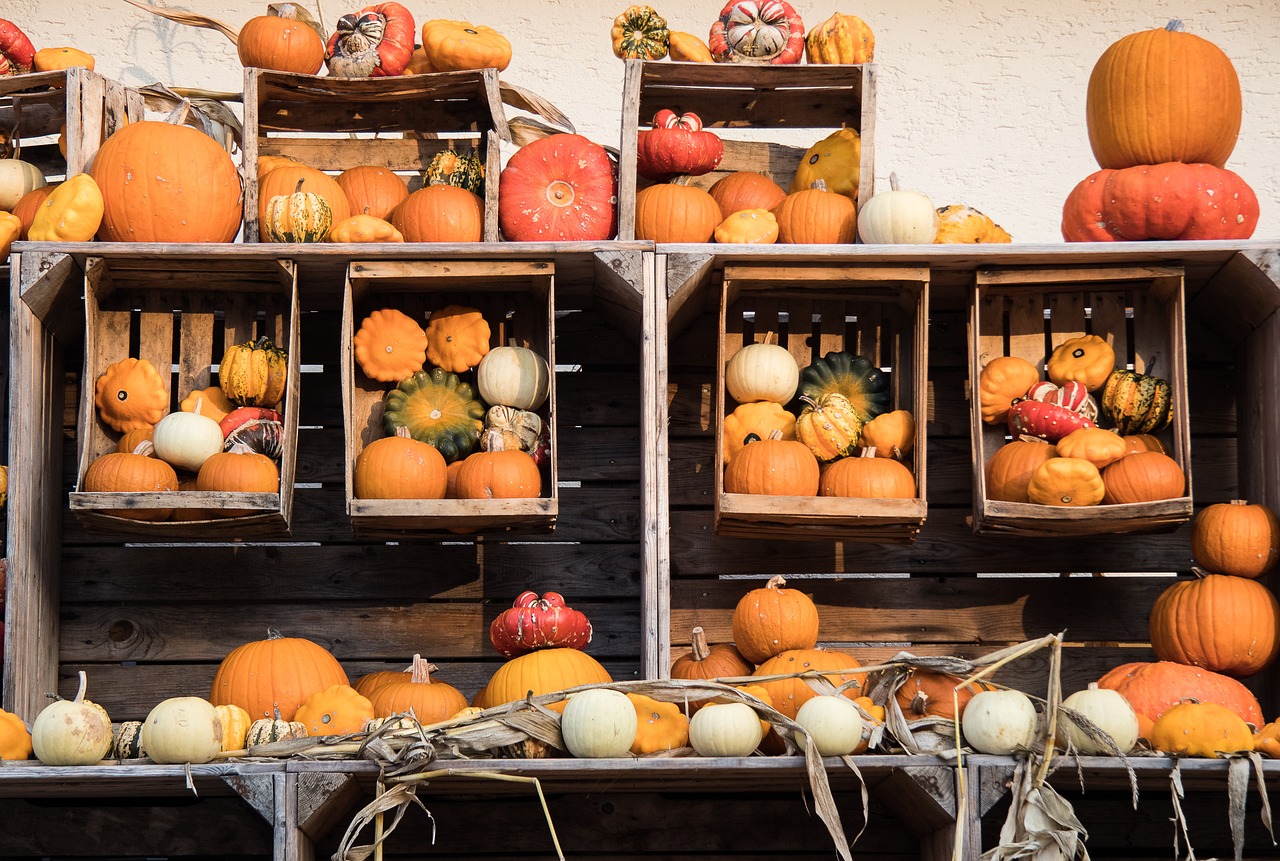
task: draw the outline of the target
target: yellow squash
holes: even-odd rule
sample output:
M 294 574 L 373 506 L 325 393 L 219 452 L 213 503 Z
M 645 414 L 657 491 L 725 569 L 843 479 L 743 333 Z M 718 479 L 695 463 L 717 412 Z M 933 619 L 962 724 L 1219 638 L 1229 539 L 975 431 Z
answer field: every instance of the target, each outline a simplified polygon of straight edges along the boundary
M 861 143 L 859 133 L 852 128 L 843 128 L 813 145 L 804 154 L 794 174 L 789 191 L 795 193 L 812 188 L 817 181 L 823 181 L 827 191 L 834 192 L 848 197 L 856 202 L 860 177 Z
M 97 184 L 89 174 L 83 172 L 60 184 L 39 207 L 28 234 L 30 241 L 67 242 L 83 242 L 92 240 L 101 224 L 104 212 L 104 198 Z
M 431 71 L 457 71 L 479 69 L 492 67 L 502 71 L 508 67 L 512 56 L 512 44 L 502 35 L 490 27 L 473 24 L 469 22 L 440 19 L 433 19 L 424 23 L 422 29 L 422 49 Z

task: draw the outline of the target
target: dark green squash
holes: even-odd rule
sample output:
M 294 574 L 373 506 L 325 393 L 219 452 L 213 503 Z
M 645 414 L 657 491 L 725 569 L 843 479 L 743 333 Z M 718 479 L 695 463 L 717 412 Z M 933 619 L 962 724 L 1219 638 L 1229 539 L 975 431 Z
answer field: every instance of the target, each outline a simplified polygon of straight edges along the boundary
M 891 393 L 889 385 L 889 376 L 865 358 L 846 352 L 830 352 L 820 359 L 816 359 L 802 372 L 801 395 L 820 402 L 828 394 L 837 393 L 848 398 L 860 422 L 864 424 L 891 409 Z
M 433 157 L 425 172 L 425 178 L 428 185 L 448 185 L 463 188 L 477 195 L 483 195 L 485 165 L 473 148 L 470 153 L 459 153 L 453 150 L 442 151 Z
M 1116 369 L 1105 381 L 1099 401 L 1102 412 L 1110 420 L 1121 435 L 1154 434 L 1169 426 L 1172 418 L 1172 388 L 1168 381 L 1153 376 L 1143 375 L 1127 369 Z
M 477 448 L 482 432 L 485 407 L 476 398 L 470 385 L 460 381 L 459 376 L 438 367 L 409 376 L 387 395 L 384 422 L 387 433 L 394 436 L 398 428 L 405 427 L 412 437 L 435 447 L 448 464 L 463 459 Z

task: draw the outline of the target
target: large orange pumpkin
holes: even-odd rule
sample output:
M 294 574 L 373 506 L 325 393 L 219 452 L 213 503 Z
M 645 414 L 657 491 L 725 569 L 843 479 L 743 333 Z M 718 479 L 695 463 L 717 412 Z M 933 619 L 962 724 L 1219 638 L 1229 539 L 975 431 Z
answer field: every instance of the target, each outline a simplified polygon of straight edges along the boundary
M 1095 65 L 1086 90 L 1086 116 L 1090 143 L 1100 167 L 1111 169 L 1166 162 L 1205 163 L 1223 167 L 1234 148 L 1242 122 L 1242 101 L 1238 79 L 1231 61 L 1219 47 L 1200 37 L 1183 31 L 1182 23 L 1176 20 L 1161 28 L 1130 34 L 1109 47 Z
M 709 192 L 720 208 L 724 218 L 743 210 L 757 209 L 774 210 L 786 196 L 786 191 L 771 179 L 759 173 L 748 171 L 738 171 L 725 176 L 712 185 Z
M 846 653 L 816 649 L 797 649 L 783 652 L 761 664 L 753 675 L 762 676 L 818 671 L 829 681 L 837 686 L 856 679 L 858 684 L 845 690 L 844 696 L 852 700 L 864 695 L 867 678 L 865 674 L 827 672 L 861 667 L 860 662 Z M 800 707 L 811 698 L 818 695 L 805 680 L 797 678 L 768 681 L 763 681 L 759 683 L 770 695 L 774 708 L 793 720 Z
M 1237 677 L 1252 675 L 1268 666 L 1280 652 L 1280 604 L 1268 588 L 1255 580 L 1212 574 L 1174 583 L 1156 600 L 1150 615 L 1150 636 L 1154 651 L 1160 659 L 1199 667 Z
M 364 165 L 347 169 L 335 179 L 345 193 L 352 215 L 367 214 L 386 221 L 393 210 L 409 196 L 409 189 L 404 179 L 384 166 Z M 335 224 L 340 222 L 335 218 Z
M 1270 508 L 1261 504 L 1248 504 L 1244 499 L 1230 502 L 1210 505 L 1199 513 L 1193 525 L 1192 540 L 1192 554 L 1200 566 L 1213 573 L 1255 579 L 1270 571 L 1280 553 L 1280 522 Z
M 390 220 L 393 226 L 402 233 L 406 242 L 442 242 L 446 243 L 479 242 L 483 239 L 484 217 L 484 202 L 477 195 L 463 188 L 445 185 L 435 185 L 422 188 L 412 193 L 391 213 Z
M 778 242 L 782 244 L 848 244 L 854 242 L 857 234 L 857 210 L 853 200 L 843 195 L 828 191 L 822 187 L 808 189 L 787 195 L 773 211 L 779 226 Z
M 277 709 L 282 720 L 292 720 L 299 705 L 312 694 L 336 684 L 348 685 L 347 675 L 333 655 L 321 646 L 307 639 L 282 637 L 277 631 L 271 631 L 267 639 L 247 643 L 236 648 L 221 662 L 213 681 L 210 700 L 214 705 L 232 704 L 241 706 L 255 719 L 273 717 Z
M 538 650 L 512 659 L 501 666 L 492 677 L 475 704 L 484 708 L 524 699 L 528 694 L 537 695 L 556 692 L 580 685 L 605 683 L 614 681 L 607 670 L 593 658 L 580 650 L 569 648 L 552 648 Z
M 275 167 L 259 178 L 259 223 L 266 222 L 268 204 L 273 197 L 290 195 L 297 191 L 299 182 L 304 180 L 306 191 L 319 195 L 328 203 L 332 214 L 332 222 L 336 224 L 352 216 L 351 208 L 346 194 L 335 178 L 317 169 L 298 163 Z
M 226 151 L 207 135 L 190 127 L 155 121 L 129 123 L 106 140 L 95 156 L 89 172 L 103 194 L 104 216 L 97 236 L 106 241 L 172 243 L 201 242 L 230 242 L 238 233 L 243 212 L 240 174 Z
M 743 657 L 756 665 L 787 650 L 815 648 L 817 642 L 819 622 L 817 607 L 810 597 L 800 590 L 785 588 L 786 580 L 780 576 L 774 576 L 763 587 L 750 590 L 739 601 L 735 608 L 732 625 L 734 642 Z
M 697 187 L 665 183 L 650 186 L 638 192 L 635 207 L 635 234 L 637 239 L 663 243 L 707 243 L 722 219 L 720 207 L 708 192 Z
M 1099 687 L 1118 691 L 1125 696 L 1139 717 L 1141 736 L 1148 738 L 1153 722 L 1167 710 L 1185 699 L 1217 703 L 1229 708 L 1249 723 L 1260 728 L 1264 723 L 1261 708 L 1256 698 L 1244 685 L 1232 678 L 1204 669 L 1166 661 L 1148 663 L 1136 662 L 1118 666 L 1098 680 Z

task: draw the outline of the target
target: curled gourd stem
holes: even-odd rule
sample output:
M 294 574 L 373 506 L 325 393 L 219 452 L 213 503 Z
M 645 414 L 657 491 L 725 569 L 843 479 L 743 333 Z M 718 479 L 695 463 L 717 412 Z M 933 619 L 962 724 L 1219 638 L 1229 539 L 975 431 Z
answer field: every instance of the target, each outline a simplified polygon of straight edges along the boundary
M 85 671 L 81 670 L 78 674 L 79 681 L 78 690 L 73 702 L 78 704 L 83 702 L 87 691 L 87 675 Z
M 1164 29 L 1169 32 L 1185 32 L 1185 25 L 1181 19 L 1171 19 L 1166 25 Z
M 151 440 L 143 440 L 133 449 L 132 454 L 148 457 L 154 453 L 154 446 Z
M 896 172 L 891 172 L 890 177 L 890 184 L 891 190 L 896 191 L 900 190 L 900 186 L 898 178 Z
M 691 636 L 691 650 L 694 661 L 699 662 L 703 661 L 710 657 L 710 649 L 706 638 L 704 629 L 700 626 L 697 626 L 692 629 Z

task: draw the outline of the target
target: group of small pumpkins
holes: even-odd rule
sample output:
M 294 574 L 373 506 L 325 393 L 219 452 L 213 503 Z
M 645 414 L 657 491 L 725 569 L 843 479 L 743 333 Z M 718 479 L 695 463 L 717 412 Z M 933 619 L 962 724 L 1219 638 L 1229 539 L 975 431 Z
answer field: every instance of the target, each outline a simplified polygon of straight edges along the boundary
M 863 357 L 846 352 L 830 352 L 801 371 L 794 356 L 780 344 L 754 343 L 742 348 L 728 360 L 723 385 L 737 405 L 723 420 L 724 489 L 728 493 L 876 498 L 915 498 L 918 490 L 912 471 L 902 461 L 913 448 L 916 430 L 913 415 L 906 409 L 891 410 L 889 376 Z M 797 416 L 783 407 L 794 399 L 798 390 L 804 405 Z
M 179 411 L 170 412 L 170 397 L 159 371 L 146 359 L 126 358 L 109 365 L 95 382 L 94 402 L 100 420 L 120 435 L 114 449 L 90 462 L 78 490 L 91 493 L 130 493 L 191 491 L 279 493 L 280 478 L 277 464 L 285 446 L 283 416 L 277 411 L 287 390 L 288 355 L 265 337 L 228 348 L 221 361 L 217 385 L 190 392 L 180 403 Z M 111 509 L 114 516 L 146 521 L 181 520 L 189 521 L 248 514 L 246 510 L 178 508 L 170 509 Z
M 491 330 L 481 311 L 453 304 L 432 311 L 424 329 L 414 318 L 395 308 L 380 308 L 366 316 L 352 339 L 355 359 L 368 380 L 395 385 L 387 392 L 381 421 L 388 435 L 366 445 L 354 464 L 354 497 L 368 499 L 493 499 L 538 498 L 542 492 L 541 467 L 549 458 L 550 428 L 537 411 L 549 397 L 551 371 L 546 359 L 531 349 L 514 345 L 490 348 Z M 473 369 L 478 400 L 471 385 L 460 378 Z
M 1114 350 L 1103 336 L 1088 334 L 1067 339 L 1054 349 L 1046 364 L 1047 381 L 1041 381 L 1038 367 L 1018 356 L 996 357 L 982 369 L 978 383 L 978 404 L 983 422 L 995 425 L 1006 424 L 1013 439 L 996 450 L 985 463 L 987 498 L 994 500 L 1055 506 L 1085 506 L 1149 502 L 1182 497 L 1186 491 L 1186 477 L 1179 463 L 1167 454 L 1158 435 L 1172 420 L 1172 388 L 1166 380 L 1117 367 Z M 1097 426 L 1100 415 L 1111 424 L 1110 430 Z

